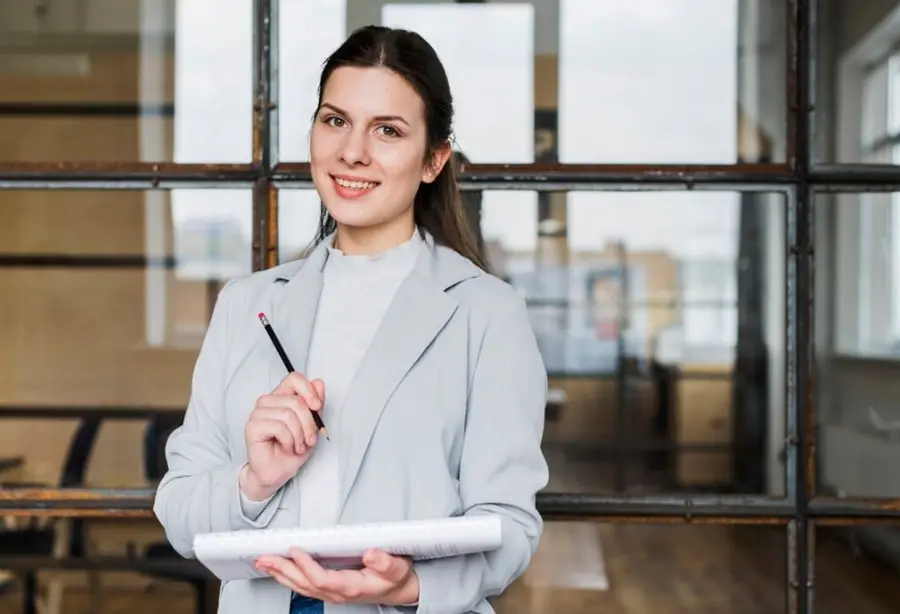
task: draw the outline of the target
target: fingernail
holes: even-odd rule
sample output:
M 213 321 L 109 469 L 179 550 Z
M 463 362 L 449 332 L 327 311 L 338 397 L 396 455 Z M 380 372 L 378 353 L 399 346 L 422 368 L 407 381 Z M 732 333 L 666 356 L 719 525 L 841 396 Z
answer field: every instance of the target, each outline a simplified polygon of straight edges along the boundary
M 312 434 L 308 439 L 308 445 L 311 446 L 315 445 L 317 438 L 315 434 Z

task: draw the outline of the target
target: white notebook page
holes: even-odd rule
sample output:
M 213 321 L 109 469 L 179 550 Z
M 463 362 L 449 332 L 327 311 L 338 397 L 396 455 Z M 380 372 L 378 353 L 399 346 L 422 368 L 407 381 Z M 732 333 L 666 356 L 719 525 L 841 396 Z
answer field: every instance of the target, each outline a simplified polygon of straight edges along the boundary
M 325 567 L 336 568 L 358 567 L 366 550 L 373 548 L 419 560 L 433 559 L 494 550 L 502 546 L 502 527 L 500 518 L 492 514 L 442 519 L 346 525 L 310 530 L 295 528 L 284 528 L 201 534 L 194 539 L 194 551 L 197 559 L 222 581 L 265 577 L 253 567 L 256 558 L 263 555 L 289 556 L 290 549 L 299 548 L 315 558 Z

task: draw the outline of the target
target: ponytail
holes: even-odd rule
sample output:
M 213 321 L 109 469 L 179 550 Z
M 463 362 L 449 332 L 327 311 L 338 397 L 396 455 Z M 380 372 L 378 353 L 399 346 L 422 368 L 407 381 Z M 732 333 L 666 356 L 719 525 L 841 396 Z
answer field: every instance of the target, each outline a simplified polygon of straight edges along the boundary
M 459 160 L 453 154 L 432 183 L 421 183 L 415 197 L 414 206 L 415 223 L 420 227 L 428 231 L 434 238 L 436 243 L 450 248 L 471 261 L 480 268 L 487 271 L 487 267 L 478 247 L 478 242 L 463 204 L 458 182 Z

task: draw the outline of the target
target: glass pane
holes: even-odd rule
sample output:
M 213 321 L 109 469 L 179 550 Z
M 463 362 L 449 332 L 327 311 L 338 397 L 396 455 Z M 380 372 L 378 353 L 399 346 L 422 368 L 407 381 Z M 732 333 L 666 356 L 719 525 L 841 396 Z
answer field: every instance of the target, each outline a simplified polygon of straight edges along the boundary
M 776 455 L 781 448 L 768 442 L 783 440 L 784 387 L 784 198 L 778 194 L 715 192 L 542 193 L 489 190 L 464 193 L 471 208 L 480 208 L 480 228 L 491 270 L 525 293 L 552 387 L 544 440 L 552 475 L 549 490 L 574 492 L 716 490 L 733 487 L 742 492 L 783 493 L 783 468 Z M 280 259 L 294 259 L 314 238 L 320 203 L 314 191 L 289 189 L 280 191 Z
M 854 497 L 900 497 L 900 480 L 895 469 L 900 461 L 900 409 L 897 405 L 900 364 L 900 200 L 900 193 L 870 193 L 866 194 L 817 194 L 815 204 L 817 211 L 817 260 L 815 299 L 818 334 L 816 341 L 818 430 L 818 486 L 822 493 Z
M 292 67 L 280 75 L 281 160 L 307 161 L 309 123 L 316 104 L 316 86 L 322 62 L 352 30 L 374 22 L 418 31 L 436 48 L 449 75 L 456 107 L 455 141 L 473 162 L 668 163 L 728 163 L 785 159 L 785 12 L 764 3 L 728 0 L 711 5 L 703 0 L 675 0 L 663 4 L 620 0 L 610 3 L 587 0 L 562 0 L 558 3 L 460 3 L 343 1 L 334 3 L 319 1 L 286 4 L 281 9 L 281 66 Z M 301 23 L 304 36 L 296 35 Z
M 815 612 L 823 614 L 841 614 L 845 612 L 858 611 L 868 614 L 893 614 L 900 599 L 900 587 L 897 582 L 897 566 L 900 561 L 900 549 L 897 545 L 900 534 L 898 527 L 881 525 L 865 525 L 853 527 L 836 527 L 822 526 L 816 527 L 816 546 L 815 569 L 816 575 Z
M 253 46 L 252 42 L 253 4 L 239 0 L 198 0 L 187 3 L 124 0 L 114 3 L 86 2 L 82 11 L 59 4 L 37 12 L 33 3 L 3 3 L 0 13 L 5 44 L 0 49 L 0 162 L 77 161 L 171 161 L 185 163 L 233 163 L 250 161 L 251 147 Z
M 284 189 L 279 192 L 279 259 L 281 263 L 300 257 L 313 242 L 318 228 L 321 202 L 315 190 L 297 189 Z
M 492 603 L 499 614 L 554 612 L 624 614 L 652 612 L 660 614 L 679 614 L 691 612 L 758 614 L 776 614 L 785 612 L 785 529 L 773 526 L 697 526 L 640 524 L 624 525 L 563 521 L 546 523 L 540 546 L 525 574 Z
M 123 406 L 183 408 L 187 401 L 193 364 L 212 308 L 222 284 L 230 278 L 250 272 L 251 191 L 223 190 L 206 191 L 179 190 L 175 191 L 0 191 L 0 321 L 0 406 L 77 406 L 86 409 Z M 21 478 L 55 486 L 76 424 L 66 420 L 42 420 L 37 412 L 33 421 L 3 419 L 0 428 L 0 457 L 25 457 Z M 97 487 L 138 486 L 145 483 L 143 439 L 145 421 L 106 423 L 92 452 L 88 482 Z M 79 266 L 77 258 L 95 255 L 121 259 L 116 265 L 103 268 Z M 149 267 L 133 257 L 155 258 Z M 20 262 L 30 256 L 30 265 Z
M 896 164 L 882 149 L 900 137 L 900 65 L 896 51 L 900 37 L 900 1 L 887 0 L 873 5 L 864 13 L 833 8 L 829 10 L 830 3 L 819 3 L 818 25 L 820 45 L 825 45 L 829 52 L 818 57 L 816 114 L 819 120 L 820 138 L 816 145 L 819 159 L 825 162 Z

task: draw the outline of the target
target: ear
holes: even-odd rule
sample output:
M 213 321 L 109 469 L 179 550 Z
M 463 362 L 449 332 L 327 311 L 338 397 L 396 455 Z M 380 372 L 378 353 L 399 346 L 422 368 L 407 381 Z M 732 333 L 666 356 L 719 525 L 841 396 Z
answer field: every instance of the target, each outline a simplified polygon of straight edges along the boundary
M 439 175 L 452 154 L 451 147 L 449 142 L 444 142 L 434 151 L 423 169 L 422 182 L 427 183 L 432 183 Z

